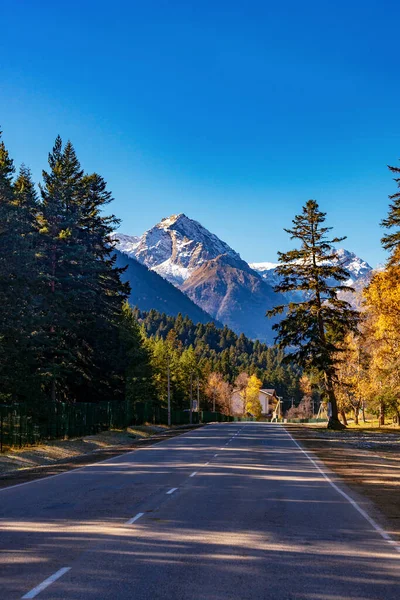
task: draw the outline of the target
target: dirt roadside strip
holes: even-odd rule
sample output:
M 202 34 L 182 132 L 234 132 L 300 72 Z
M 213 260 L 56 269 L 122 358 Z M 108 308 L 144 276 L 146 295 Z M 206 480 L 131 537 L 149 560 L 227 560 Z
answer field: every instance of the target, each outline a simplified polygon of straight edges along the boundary
M 168 427 L 140 427 L 133 430 L 136 434 L 144 435 L 140 437 L 127 431 L 111 431 L 74 440 L 57 440 L 38 446 L 28 447 L 0 455 L 0 489 L 11 486 L 55 475 L 78 468 L 106 460 L 131 451 L 155 444 L 162 441 L 185 433 L 202 425 Z M 35 465 L 25 467 L 24 464 Z M 57 456 L 64 456 L 58 459 Z
M 356 431 L 350 429 L 338 432 L 305 425 L 292 425 L 288 424 L 284 427 L 301 445 L 307 451 L 312 451 L 337 478 L 336 483 L 344 482 L 355 500 L 363 505 L 372 518 L 379 522 L 394 539 L 400 542 L 400 432 Z

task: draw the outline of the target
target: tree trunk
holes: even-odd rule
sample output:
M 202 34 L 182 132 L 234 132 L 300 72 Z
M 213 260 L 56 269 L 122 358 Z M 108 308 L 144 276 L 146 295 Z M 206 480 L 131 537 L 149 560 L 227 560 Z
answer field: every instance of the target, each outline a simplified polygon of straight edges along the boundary
M 330 373 L 326 372 L 324 373 L 325 380 L 325 385 L 329 401 L 331 405 L 331 415 L 328 422 L 328 429 L 342 429 L 346 427 L 339 421 L 337 404 L 332 382 L 332 378 Z
M 354 423 L 357 425 L 359 425 L 359 407 L 357 406 L 358 407 L 354 407 Z
M 385 425 L 385 406 L 383 401 L 380 401 L 379 406 L 379 427 Z
M 365 403 L 363 399 L 362 404 L 362 415 L 363 423 L 366 423 L 365 408 Z
M 349 425 L 348 424 L 345 412 L 346 411 L 342 410 L 340 412 L 342 419 L 343 425 L 345 426 Z

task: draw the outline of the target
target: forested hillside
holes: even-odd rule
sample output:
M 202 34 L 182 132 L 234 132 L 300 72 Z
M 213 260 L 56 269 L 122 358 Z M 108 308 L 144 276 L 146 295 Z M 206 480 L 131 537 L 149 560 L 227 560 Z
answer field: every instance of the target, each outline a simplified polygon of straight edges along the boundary
M 133 312 L 142 327 L 143 334 L 148 340 L 148 345 L 154 355 L 157 350 L 161 355 L 171 343 L 181 364 L 189 363 L 189 369 L 199 375 L 206 395 L 207 382 L 211 373 L 220 373 L 225 381 L 233 386 L 240 373 L 245 372 L 249 375 L 255 374 L 262 382 L 263 387 L 275 388 L 278 394 L 287 398 L 294 398 L 296 402 L 300 397 L 299 378 L 301 372 L 283 361 L 284 353 L 257 341 L 252 341 L 243 334 L 239 336 L 227 327 L 217 328 L 214 323 L 194 324 L 190 319 L 179 314 L 176 318 L 154 311 L 144 312 L 137 309 Z

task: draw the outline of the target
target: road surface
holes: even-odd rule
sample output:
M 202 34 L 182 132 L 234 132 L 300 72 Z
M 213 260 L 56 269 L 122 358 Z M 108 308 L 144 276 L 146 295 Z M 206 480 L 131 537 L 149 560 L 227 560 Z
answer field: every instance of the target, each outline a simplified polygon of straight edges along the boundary
M 113 459 L 56 476 L 0 490 L 1 600 L 32 598 L 59 600 L 231 600 L 346 600 L 400 600 L 400 554 L 396 545 L 389 542 L 323 475 L 280 425 L 253 423 L 231 423 L 211 425 Z

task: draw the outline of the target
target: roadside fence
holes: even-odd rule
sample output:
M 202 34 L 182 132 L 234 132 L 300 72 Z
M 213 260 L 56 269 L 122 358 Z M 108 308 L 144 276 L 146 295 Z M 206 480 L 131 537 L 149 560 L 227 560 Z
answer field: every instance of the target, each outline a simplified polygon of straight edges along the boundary
M 73 438 L 89 435 L 112 429 L 120 429 L 133 425 L 142 425 L 146 423 L 168 425 L 168 414 L 167 409 L 156 404 L 143 402 L 137 402 L 133 405 L 127 401 L 110 401 L 95 403 L 53 403 L 49 402 L 41 406 L 41 410 L 36 412 L 29 411 L 25 404 L 0 405 L 0 452 L 12 447 L 22 447 L 36 444 L 47 440 Z M 228 422 L 248 420 L 252 419 L 228 416 L 217 412 L 203 411 L 199 412 L 192 412 L 192 424 L 215 422 Z M 185 425 L 190 423 L 190 412 L 186 410 L 171 410 L 171 420 L 173 425 Z

